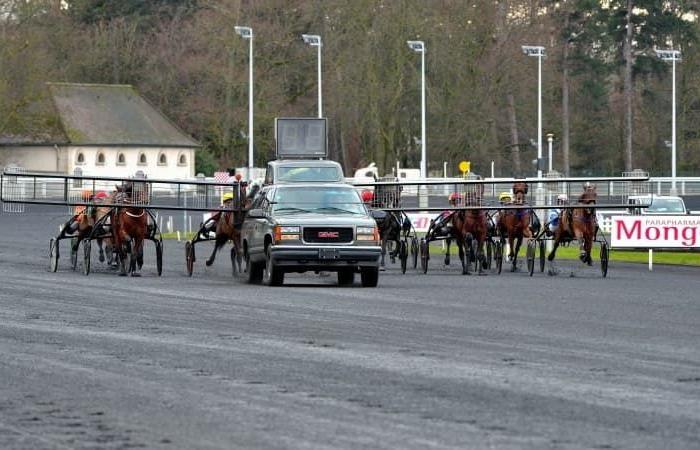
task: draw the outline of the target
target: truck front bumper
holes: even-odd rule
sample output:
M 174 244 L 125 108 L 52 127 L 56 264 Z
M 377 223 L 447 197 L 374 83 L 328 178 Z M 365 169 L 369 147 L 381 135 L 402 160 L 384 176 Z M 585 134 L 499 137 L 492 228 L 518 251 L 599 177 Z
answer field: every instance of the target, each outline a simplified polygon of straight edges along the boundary
M 291 271 L 330 271 L 349 268 L 365 268 L 378 267 L 381 254 L 381 246 L 289 246 L 281 245 L 272 247 L 270 251 L 272 262 L 279 267 Z

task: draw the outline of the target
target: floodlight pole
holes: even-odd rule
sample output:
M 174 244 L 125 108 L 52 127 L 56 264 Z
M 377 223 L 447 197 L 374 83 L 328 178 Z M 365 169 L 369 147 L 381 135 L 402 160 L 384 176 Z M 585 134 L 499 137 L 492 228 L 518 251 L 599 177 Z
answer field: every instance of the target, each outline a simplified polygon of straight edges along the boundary
M 542 158 L 542 82 L 542 58 L 545 57 L 545 48 L 542 46 L 531 46 L 523 45 L 522 48 L 524 54 L 538 58 L 538 142 L 538 163 L 537 178 L 542 178 L 542 171 L 540 166 L 540 162 Z
M 317 66 L 318 88 L 318 117 L 323 118 L 322 105 L 322 40 L 320 35 L 315 35 L 303 34 L 302 37 L 304 42 L 308 44 L 313 47 L 313 46 L 317 47 L 318 56 L 317 59 Z
M 426 49 L 423 41 L 407 41 L 409 48 L 421 54 L 421 157 L 420 168 L 421 178 L 427 178 L 427 162 L 426 139 L 426 101 L 425 78 L 425 55 Z
M 547 134 L 548 144 L 548 173 L 551 173 L 553 169 L 553 164 L 552 160 L 553 156 L 552 148 L 553 144 L 553 140 L 554 136 L 552 132 Z
M 671 142 L 672 156 L 671 170 L 672 174 L 672 180 L 671 195 L 677 195 L 676 172 L 676 101 L 676 61 L 681 61 L 681 51 L 672 49 L 666 50 L 661 50 L 657 49 L 656 52 L 657 56 L 666 62 L 671 61 L 672 63 L 672 138 Z
M 253 30 L 249 27 L 236 26 L 235 29 L 237 34 L 238 34 L 243 38 L 249 40 L 249 107 L 248 130 L 248 169 L 247 178 L 251 181 L 253 177 L 254 159 L 254 128 L 253 124 L 254 118 L 253 92 L 254 88 L 253 79 Z

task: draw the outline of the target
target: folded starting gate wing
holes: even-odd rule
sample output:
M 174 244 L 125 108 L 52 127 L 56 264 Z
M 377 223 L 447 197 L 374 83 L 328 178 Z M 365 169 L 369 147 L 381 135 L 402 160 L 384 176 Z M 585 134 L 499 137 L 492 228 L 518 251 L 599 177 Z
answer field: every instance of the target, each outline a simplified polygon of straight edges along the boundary
M 247 183 L 243 182 L 222 183 L 186 180 L 149 179 L 142 177 L 129 178 L 80 176 L 56 174 L 5 171 L 2 175 L 0 186 L 0 200 L 5 204 L 30 204 L 72 206 L 103 204 L 142 206 L 149 209 L 203 211 L 244 208 L 245 203 Z
M 628 196 L 648 193 L 649 187 L 649 176 L 629 176 L 622 177 L 510 178 L 464 179 L 398 180 L 394 178 L 386 178 L 373 182 L 352 183 L 358 190 L 371 192 L 367 205 L 372 209 L 379 209 L 387 211 L 422 212 L 452 210 L 484 210 L 533 208 L 540 209 L 556 209 L 580 208 L 579 199 L 586 186 L 594 188 L 597 195 L 595 209 L 628 209 Z M 514 201 L 518 198 L 522 203 Z

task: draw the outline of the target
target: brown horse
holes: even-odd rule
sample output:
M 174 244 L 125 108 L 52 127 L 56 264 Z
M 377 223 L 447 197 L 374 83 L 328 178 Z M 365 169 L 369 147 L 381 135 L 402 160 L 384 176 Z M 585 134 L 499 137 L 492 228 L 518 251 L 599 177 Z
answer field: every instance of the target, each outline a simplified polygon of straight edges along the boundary
M 205 262 L 206 266 L 210 266 L 214 263 L 217 252 L 230 240 L 233 245 L 231 252 L 232 269 L 234 276 L 238 270 L 238 273 L 243 273 L 242 264 L 241 237 L 241 229 L 246 213 L 259 189 L 259 185 L 253 185 L 248 196 L 246 193 L 246 183 L 239 183 L 240 189 L 232 199 L 224 204 L 224 210 L 217 213 L 209 219 L 212 223 L 207 227 L 208 231 L 215 231 L 215 245 L 212 254 Z M 239 207 L 241 198 L 246 199 L 244 200 L 243 209 Z
M 485 266 L 486 262 L 483 252 L 484 244 L 488 235 L 488 218 L 485 210 L 477 209 L 470 210 L 461 210 L 456 212 L 452 217 L 453 231 L 457 241 L 459 249 L 459 254 L 463 269 L 463 274 L 469 274 L 469 268 L 470 260 L 477 261 L 478 273 L 483 275 L 483 270 Z M 478 185 L 474 192 L 467 193 L 465 196 L 465 206 L 482 206 L 483 200 L 483 185 Z M 465 261 L 466 255 L 470 257 Z
M 127 276 L 126 263 L 127 253 L 130 257 L 128 273 L 135 277 L 140 276 L 139 271 L 143 264 L 143 251 L 144 241 L 148 233 L 148 226 L 149 216 L 146 210 L 141 206 L 147 203 L 148 194 L 146 189 L 141 189 L 136 192 L 133 191 L 133 186 L 126 185 L 118 188 L 113 197 L 116 206 L 112 211 L 111 223 L 114 245 L 118 258 L 120 269 L 120 276 Z
M 568 242 L 576 238 L 580 244 L 580 260 L 584 263 L 591 265 L 592 261 L 591 254 L 592 244 L 595 239 L 598 228 L 595 210 L 591 205 L 595 205 L 597 197 L 596 186 L 590 183 L 585 183 L 583 192 L 578 199 L 578 204 L 583 206 L 571 209 L 566 209 L 561 212 L 560 223 L 555 232 L 553 248 L 547 259 L 550 263 L 550 273 L 555 273 L 551 265 L 556 253 L 558 246 L 563 242 Z
M 524 237 L 529 239 L 533 237 L 533 229 L 538 227 L 536 217 L 534 211 L 528 208 L 518 209 L 500 210 L 497 224 L 497 231 L 503 243 L 507 239 L 510 249 L 508 257 L 512 263 L 511 272 L 517 271 L 517 257 Z M 524 182 L 514 182 L 513 187 L 514 201 L 510 204 L 517 205 L 527 205 L 526 198 L 528 190 L 528 185 Z

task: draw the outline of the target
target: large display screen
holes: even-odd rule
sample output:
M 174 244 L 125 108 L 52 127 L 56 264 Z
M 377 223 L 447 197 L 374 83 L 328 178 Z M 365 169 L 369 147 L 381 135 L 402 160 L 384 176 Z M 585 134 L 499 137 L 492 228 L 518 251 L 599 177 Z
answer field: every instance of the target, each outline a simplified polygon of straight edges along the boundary
M 276 118 L 276 150 L 277 158 L 281 159 L 288 158 L 323 158 L 327 156 L 326 119 L 322 118 Z

